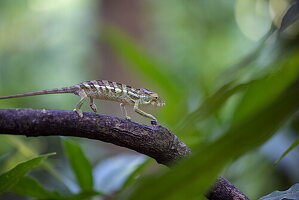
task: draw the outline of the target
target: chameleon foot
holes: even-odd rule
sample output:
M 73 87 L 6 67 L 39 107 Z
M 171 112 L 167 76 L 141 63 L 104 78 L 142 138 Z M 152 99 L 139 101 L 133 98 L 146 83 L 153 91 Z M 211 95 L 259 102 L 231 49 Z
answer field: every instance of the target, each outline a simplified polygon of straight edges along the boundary
M 131 117 L 127 116 L 125 118 L 130 121 L 131 121 Z
M 83 117 L 83 113 L 82 110 L 75 109 L 72 111 L 74 111 L 82 118 Z
M 91 109 L 95 112 L 97 112 L 97 108 L 95 104 L 90 104 Z
M 153 125 L 157 125 L 158 124 L 157 121 L 151 121 L 152 126 Z

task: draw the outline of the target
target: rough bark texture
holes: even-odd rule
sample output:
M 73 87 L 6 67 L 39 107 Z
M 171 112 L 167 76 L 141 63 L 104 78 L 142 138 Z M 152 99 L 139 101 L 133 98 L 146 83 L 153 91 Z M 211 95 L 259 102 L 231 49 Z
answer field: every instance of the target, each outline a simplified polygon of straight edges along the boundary
M 248 198 L 226 179 L 222 177 L 218 178 L 214 185 L 206 196 L 208 199 L 217 200 L 249 200 Z
M 111 143 L 131 149 L 151 157 L 159 163 L 169 166 L 180 159 L 186 157 L 192 153 L 190 149 L 173 134 L 167 129 L 159 125 L 148 126 L 124 119 L 93 113 L 84 113 L 84 117 L 80 118 L 77 114 L 72 111 L 53 110 L 39 109 L 41 110 L 31 109 L 0 109 L 0 134 L 21 135 L 25 135 L 29 137 L 46 136 L 71 136 L 94 139 Z M 238 200 L 247 200 L 249 199 L 224 178 L 220 177 L 206 196 L 211 200 Z

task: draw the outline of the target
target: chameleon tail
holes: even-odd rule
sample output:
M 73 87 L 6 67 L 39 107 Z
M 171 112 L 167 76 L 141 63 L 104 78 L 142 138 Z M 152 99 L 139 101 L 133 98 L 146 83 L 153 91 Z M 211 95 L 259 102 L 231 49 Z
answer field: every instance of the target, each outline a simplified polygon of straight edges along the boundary
M 77 89 L 75 86 L 71 86 L 71 87 L 58 88 L 45 90 L 38 91 L 25 93 L 12 95 L 8 96 L 6 96 L 0 97 L 0 99 L 5 99 L 14 98 L 30 96 L 40 95 L 49 94 L 68 93 L 74 93 L 78 90 Z

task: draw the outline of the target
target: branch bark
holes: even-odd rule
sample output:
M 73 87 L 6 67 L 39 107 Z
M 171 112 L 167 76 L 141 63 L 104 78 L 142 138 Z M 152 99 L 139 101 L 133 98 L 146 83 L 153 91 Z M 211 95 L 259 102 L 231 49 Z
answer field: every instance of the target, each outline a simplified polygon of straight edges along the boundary
M 182 158 L 186 157 L 191 154 L 191 150 L 166 128 L 159 125 L 148 126 L 120 118 L 93 113 L 84 113 L 84 117 L 80 118 L 78 115 L 71 111 L 36 109 L 0 109 L 0 134 L 20 135 L 24 135 L 28 137 L 47 136 L 70 136 L 94 139 L 110 143 L 131 149 L 151 157 L 161 164 L 169 166 Z M 248 198 L 244 195 L 224 178 L 220 177 L 206 196 L 211 200 L 230 199 L 241 199 L 248 200 Z

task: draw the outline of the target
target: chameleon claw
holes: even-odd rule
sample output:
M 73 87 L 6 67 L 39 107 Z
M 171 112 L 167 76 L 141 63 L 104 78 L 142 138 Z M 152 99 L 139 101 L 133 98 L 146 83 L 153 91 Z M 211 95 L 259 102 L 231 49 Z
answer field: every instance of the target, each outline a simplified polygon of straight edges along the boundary
M 95 104 L 91 104 L 90 106 L 92 110 L 96 113 L 97 112 L 97 108 Z
M 72 111 L 75 111 L 79 116 L 79 117 L 83 118 L 83 112 L 80 110 L 75 109 Z
M 131 117 L 127 116 L 126 115 L 126 119 L 130 121 L 131 121 Z
M 157 121 L 158 120 L 152 120 L 151 123 L 153 126 L 158 124 Z

